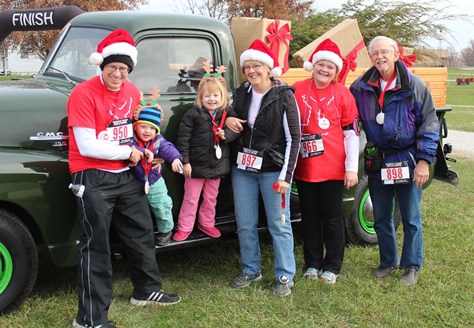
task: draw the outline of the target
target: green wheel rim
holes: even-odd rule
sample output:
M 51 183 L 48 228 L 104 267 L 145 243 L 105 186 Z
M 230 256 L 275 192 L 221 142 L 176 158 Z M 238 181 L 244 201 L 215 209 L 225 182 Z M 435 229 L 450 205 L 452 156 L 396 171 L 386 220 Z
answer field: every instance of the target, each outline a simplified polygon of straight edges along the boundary
M 373 208 L 372 203 L 370 199 L 370 194 L 368 190 L 363 194 L 363 195 L 359 204 L 358 214 L 361 227 L 368 233 L 371 234 L 375 234 L 374 223 L 373 212 Z
M 9 251 L 8 250 L 1 242 L 0 244 L 0 294 L 2 294 L 8 286 L 11 280 L 12 275 L 13 271 L 13 263 L 12 258 Z
M 359 215 L 359 221 L 361 226 L 367 233 L 371 234 L 375 234 L 374 224 L 373 207 L 372 202 L 370 198 L 370 193 L 368 189 L 364 194 L 359 205 L 358 213 Z M 396 203 L 395 198 L 393 201 L 392 216 L 394 215 L 396 208 Z

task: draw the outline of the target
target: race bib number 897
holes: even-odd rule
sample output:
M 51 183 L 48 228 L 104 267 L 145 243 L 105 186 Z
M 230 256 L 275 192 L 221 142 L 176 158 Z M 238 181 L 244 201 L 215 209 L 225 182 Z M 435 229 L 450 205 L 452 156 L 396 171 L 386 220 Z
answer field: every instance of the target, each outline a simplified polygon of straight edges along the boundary
M 244 149 L 244 151 L 242 152 L 238 152 L 237 161 L 237 166 L 239 169 L 252 171 L 257 172 L 261 169 L 262 163 L 263 160 L 261 156 L 259 156 L 257 151 L 249 149 Z

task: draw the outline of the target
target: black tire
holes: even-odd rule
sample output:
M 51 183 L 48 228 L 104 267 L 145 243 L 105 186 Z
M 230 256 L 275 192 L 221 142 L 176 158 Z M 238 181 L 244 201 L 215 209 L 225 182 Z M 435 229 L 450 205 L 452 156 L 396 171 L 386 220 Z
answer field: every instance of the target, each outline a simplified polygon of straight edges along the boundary
M 344 218 L 346 233 L 346 237 L 347 241 L 353 244 L 361 246 L 379 243 L 374 228 L 373 209 L 368 186 L 368 178 L 365 174 L 358 184 L 355 192 L 353 209 L 351 216 Z M 399 205 L 397 200 L 395 198 L 394 205 L 394 212 L 393 217 L 395 229 L 399 227 L 401 220 Z
M 26 226 L 14 215 L 7 211 L 0 209 L 0 314 L 2 315 L 10 313 L 18 308 L 25 300 L 29 295 L 35 283 L 38 271 L 38 256 L 36 246 L 33 238 Z

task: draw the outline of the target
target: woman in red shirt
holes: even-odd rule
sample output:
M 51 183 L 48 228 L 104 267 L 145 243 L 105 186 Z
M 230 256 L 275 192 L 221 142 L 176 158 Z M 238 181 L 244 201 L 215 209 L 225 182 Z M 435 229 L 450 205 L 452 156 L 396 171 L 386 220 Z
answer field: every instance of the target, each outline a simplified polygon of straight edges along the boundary
M 294 176 L 298 188 L 303 228 L 304 255 L 306 270 L 304 277 L 311 279 L 320 279 L 328 283 L 335 283 L 342 267 L 345 243 L 342 213 L 342 202 L 344 186 L 348 189 L 358 183 L 358 169 L 359 147 L 357 124 L 358 111 L 353 96 L 343 84 L 337 82 L 337 76 L 342 70 L 343 60 L 338 47 L 332 40 L 326 38 L 315 50 L 303 67 L 308 71 L 312 71 L 312 77 L 294 84 L 296 98 L 300 112 L 302 136 L 298 161 Z

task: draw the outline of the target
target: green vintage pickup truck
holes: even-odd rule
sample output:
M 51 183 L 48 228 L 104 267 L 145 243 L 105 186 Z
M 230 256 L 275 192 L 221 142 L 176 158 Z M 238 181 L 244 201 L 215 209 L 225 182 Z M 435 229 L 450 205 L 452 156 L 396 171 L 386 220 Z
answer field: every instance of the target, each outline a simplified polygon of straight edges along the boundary
M 74 86 L 100 73 L 97 67 L 90 64 L 89 57 L 96 49 L 97 44 L 109 33 L 117 28 L 126 28 L 135 39 L 139 55 L 137 65 L 129 77 L 147 96 L 154 86 L 161 90 L 158 102 L 164 110 L 165 120 L 161 129 L 165 138 L 172 142 L 176 141 L 179 122 L 186 111 L 191 107 L 196 95 L 197 84 L 204 73 L 196 63 L 206 59 L 228 68 L 225 77 L 230 91 L 237 87 L 238 72 L 233 38 L 228 27 L 217 20 L 200 16 L 141 12 L 98 12 L 84 13 L 76 11 L 73 18 L 67 22 L 40 70 L 33 78 L 0 82 L 0 314 L 12 313 L 27 298 L 36 280 L 38 265 L 37 245 L 45 245 L 54 264 L 58 267 L 75 266 L 78 229 L 74 196 L 69 189 L 67 120 L 66 107 L 67 98 Z M 343 205 L 348 241 L 359 245 L 376 243 L 367 181 L 362 172 L 363 164 L 361 156 L 361 183 L 345 192 Z M 230 178 L 226 176 L 221 183 L 217 208 L 216 225 L 222 233 L 222 239 L 235 237 L 236 226 L 233 214 L 233 201 Z M 443 147 L 442 139 L 448 134 L 443 113 L 450 108 L 437 109 L 442 126 L 437 165 L 432 167 L 432 176 L 457 185 L 457 175 L 448 169 L 446 158 L 450 146 Z M 0 22 L 35 22 L 34 17 L 49 17 L 50 22 L 55 20 L 54 8 L 25 11 L 4 11 L 0 13 Z M 174 204 L 173 210 L 176 218 L 183 195 L 183 177 L 164 166 L 164 177 Z M 168 246 L 157 247 L 157 251 L 179 247 L 189 247 L 212 240 L 196 230 L 187 241 L 171 242 Z M 297 189 L 293 189 L 292 202 L 292 221 L 299 222 Z M 111 241 L 114 255 L 121 256 L 120 242 L 113 237 Z M 394 200 L 394 220 L 397 227 L 400 221 L 398 206 Z M 265 230 L 264 219 L 259 229 Z M 366 142 L 362 134 L 361 146 Z M 2 23 L 3 30 L 10 25 Z M 35 26 L 40 29 L 46 26 Z

